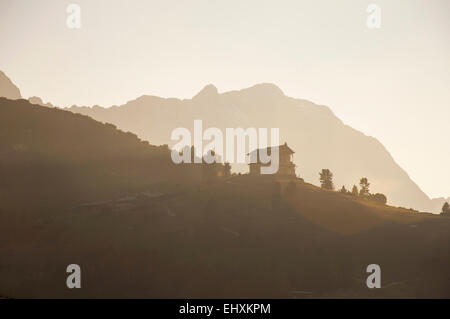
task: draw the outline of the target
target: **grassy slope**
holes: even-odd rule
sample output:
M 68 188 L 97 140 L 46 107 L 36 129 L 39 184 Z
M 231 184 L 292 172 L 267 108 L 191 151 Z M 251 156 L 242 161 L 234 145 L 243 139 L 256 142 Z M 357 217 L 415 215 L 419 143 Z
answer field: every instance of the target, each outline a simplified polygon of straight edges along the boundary
M 113 126 L 100 123 L 86 116 L 78 115 L 62 110 L 33 105 L 24 100 L 12 101 L 0 97 L 0 178 L 1 209 L 6 211 L 56 207 L 92 200 L 107 199 L 123 192 L 140 189 L 153 182 L 167 179 L 174 170 L 171 164 L 169 149 L 162 147 L 157 147 L 140 140 L 133 134 L 120 131 Z
M 218 184 L 186 188 L 170 185 L 153 186 L 169 196 L 158 198 L 113 203 L 91 207 L 77 207 L 61 212 L 45 225 L 36 225 L 33 231 L 34 237 L 16 241 L 17 248 L 9 250 L 9 263 L 4 263 L 5 279 L 0 284 L 6 288 L 5 293 L 12 296 L 75 297 L 144 297 L 155 298 L 236 297 L 315 298 L 340 297 L 449 297 L 449 265 L 450 219 L 422 214 L 416 214 L 389 207 L 377 206 L 335 193 L 326 192 L 307 184 L 299 184 L 294 195 L 273 198 L 272 183 L 248 181 L 242 177 Z M 62 270 L 70 263 L 79 263 L 83 270 L 83 290 L 67 290 L 64 285 L 65 275 Z M 372 263 L 381 264 L 383 289 L 375 291 L 365 287 L 365 268 Z
M 2 204 L 0 210 L 0 294 L 12 297 L 176 297 L 280 297 L 284 298 L 337 297 L 450 297 L 450 219 L 374 204 L 337 193 L 325 191 L 308 184 L 298 183 L 293 193 L 286 192 L 284 183 L 279 191 L 272 181 L 238 176 L 216 184 L 184 186 L 164 178 L 175 171 L 160 158 L 168 151 L 146 145 L 135 137 L 89 119 L 63 111 L 33 106 L 24 101 L 9 102 L 0 98 L 0 112 L 2 147 L 0 151 Z M 365 285 L 365 267 L 373 262 L 381 265 L 383 289 L 369 291 Z M 78 203 L 122 197 L 124 193 L 132 193 L 145 189 L 163 196 L 82 206 Z M 73 262 L 82 266 L 82 290 L 67 290 L 65 267 Z M 54 174 L 57 163 L 62 168 Z

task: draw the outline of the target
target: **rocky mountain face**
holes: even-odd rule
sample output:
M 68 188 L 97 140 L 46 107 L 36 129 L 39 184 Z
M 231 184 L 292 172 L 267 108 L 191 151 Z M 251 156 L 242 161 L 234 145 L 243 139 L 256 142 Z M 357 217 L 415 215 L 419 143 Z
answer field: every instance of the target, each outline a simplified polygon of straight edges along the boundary
M 5 97 L 12 100 L 21 99 L 21 94 L 19 88 L 8 78 L 4 72 L 0 71 L 0 97 Z

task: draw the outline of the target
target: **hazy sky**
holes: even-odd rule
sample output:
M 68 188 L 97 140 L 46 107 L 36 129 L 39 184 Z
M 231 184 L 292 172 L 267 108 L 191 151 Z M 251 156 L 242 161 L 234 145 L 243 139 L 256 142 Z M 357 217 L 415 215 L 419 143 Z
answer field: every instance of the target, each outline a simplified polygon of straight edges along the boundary
M 220 92 L 248 87 L 261 82 L 274 82 L 288 95 L 327 105 L 347 124 L 380 140 L 396 160 L 430 197 L 450 196 L 450 19 L 450 0 L 380 0 L 276 1 L 216 0 L 112 1 L 85 0 L 74 2 L 81 6 L 81 29 L 73 30 L 66 26 L 66 8 L 72 1 L 50 1 L 0 0 L 0 67 L 19 87 L 24 97 L 36 95 L 56 105 L 106 105 L 120 104 L 144 94 L 172 97 L 190 98 L 208 83 L 213 83 Z M 370 3 L 378 4 L 382 11 L 381 29 L 369 30 L 366 24 L 367 8 Z

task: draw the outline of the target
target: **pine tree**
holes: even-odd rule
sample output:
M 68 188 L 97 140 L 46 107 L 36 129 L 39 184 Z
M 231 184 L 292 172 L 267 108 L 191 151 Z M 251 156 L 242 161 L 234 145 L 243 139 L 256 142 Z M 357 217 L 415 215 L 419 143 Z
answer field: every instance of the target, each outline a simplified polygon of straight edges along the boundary
M 333 176 L 332 172 L 328 169 L 322 169 L 322 172 L 319 173 L 320 177 L 321 187 L 325 189 L 332 190 L 334 190 L 334 185 L 332 181 Z
M 351 193 L 353 196 L 358 196 L 359 192 L 358 193 L 358 189 L 356 185 L 353 185 L 353 187 Z
M 445 202 L 442 208 L 442 210 L 441 214 L 443 215 L 450 214 L 450 204 L 449 206 L 448 202 Z
M 367 178 L 361 178 L 360 183 L 360 188 L 361 186 L 360 192 L 360 196 L 364 197 L 369 195 L 369 189 L 370 183 L 369 183 Z

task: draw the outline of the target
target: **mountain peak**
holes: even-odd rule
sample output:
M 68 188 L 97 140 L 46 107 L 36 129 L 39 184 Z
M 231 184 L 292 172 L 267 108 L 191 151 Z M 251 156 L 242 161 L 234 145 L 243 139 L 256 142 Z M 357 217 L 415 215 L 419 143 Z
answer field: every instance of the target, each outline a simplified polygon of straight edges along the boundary
M 272 83 L 260 83 L 246 89 L 245 89 L 241 91 L 246 91 L 251 92 L 257 94 L 263 94 L 267 95 L 268 94 L 278 96 L 283 96 L 284 94 L 282 90 L 276 85 Z
M 8 78 L 4 72 L 0 71 L 0 97 L 5 97 L 9 99 L 14 99 L 12 100 L 21 99 L 21 94 L 19 88 Z
M 214 97 L 218 95 L 218 91 L 216 87 L 212 84 L 208 84 L 197 94 L 193 97 L 193 99 Z

